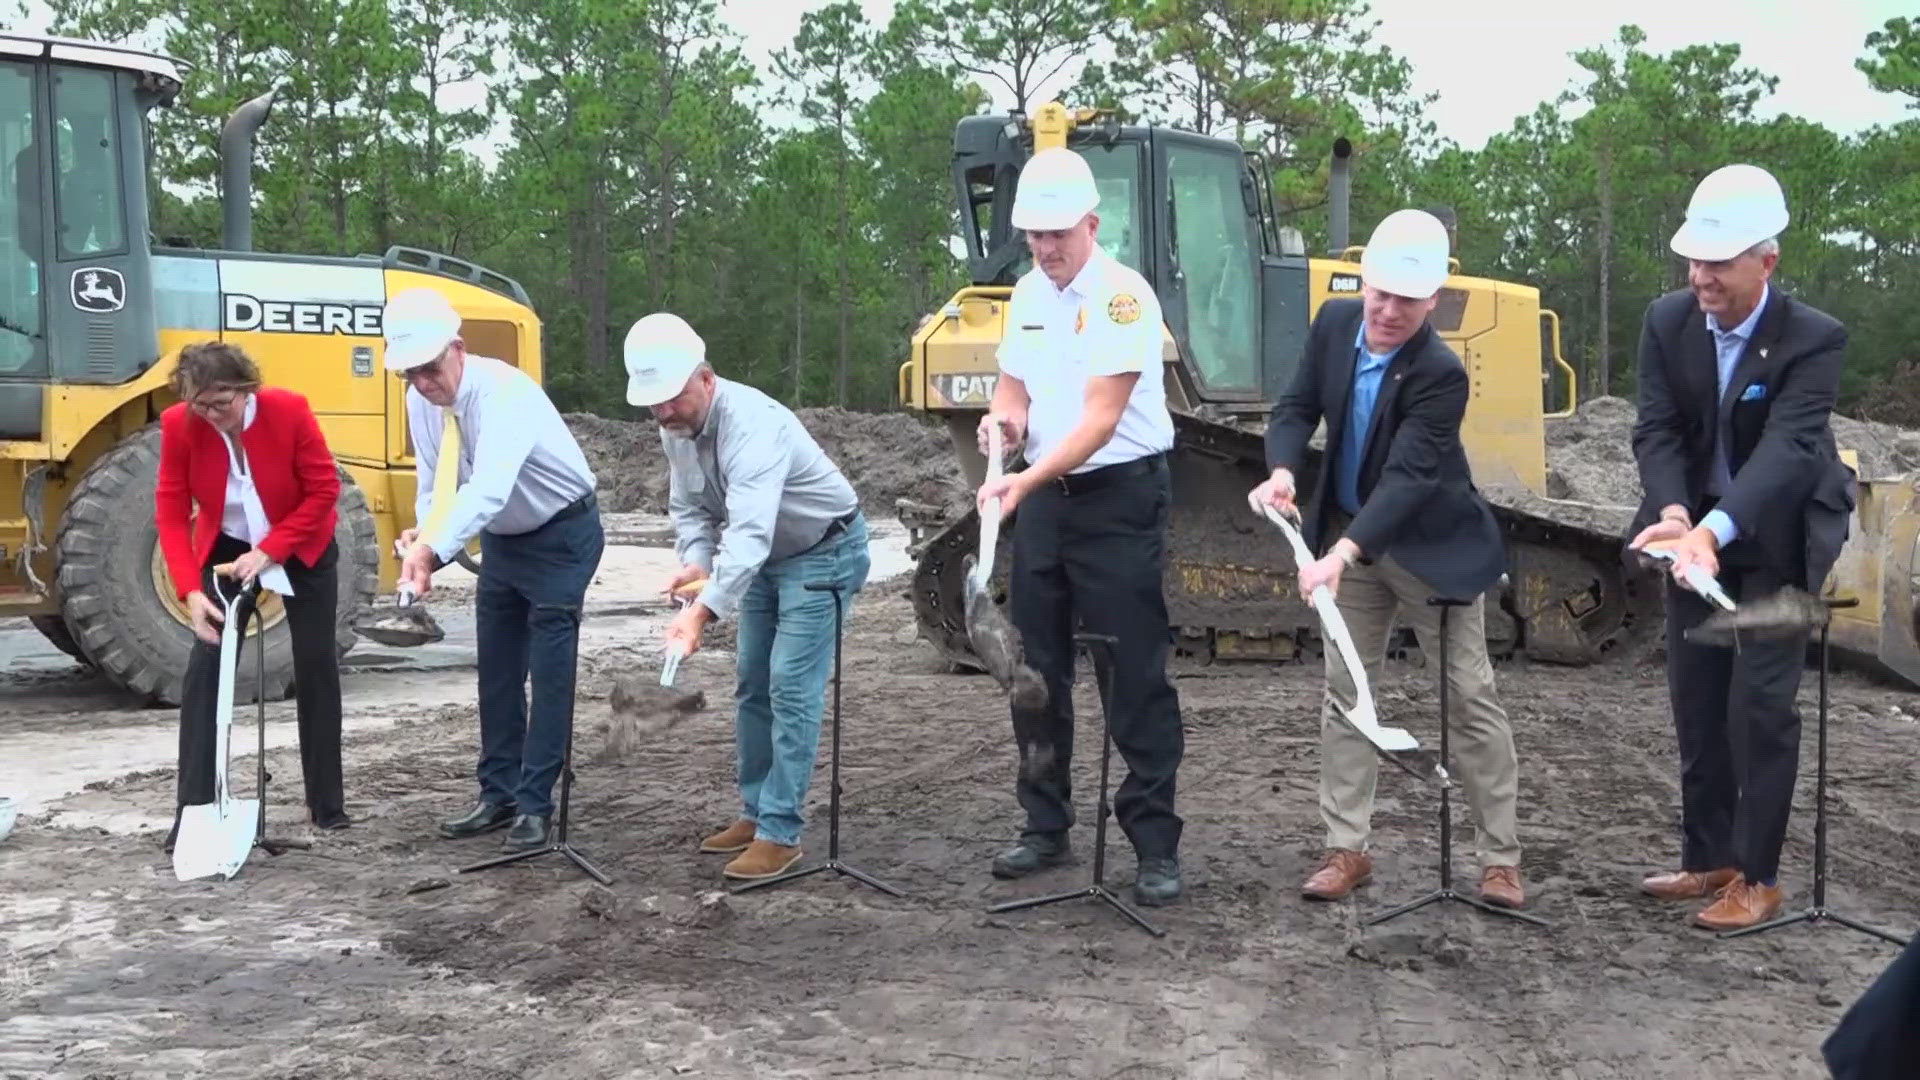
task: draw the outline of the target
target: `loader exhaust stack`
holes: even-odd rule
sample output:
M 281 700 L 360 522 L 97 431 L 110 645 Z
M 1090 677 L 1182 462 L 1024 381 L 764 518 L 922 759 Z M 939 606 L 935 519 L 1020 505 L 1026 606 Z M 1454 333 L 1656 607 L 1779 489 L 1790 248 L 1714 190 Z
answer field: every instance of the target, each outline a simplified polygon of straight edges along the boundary
M 220 139 L 224 249 L 239 252 L 252 251 L 251 228 L 251 171 L 255 133 L 267 121 L 278 87 L 242 104 L 224 125 Z
M 1329 177 L 1329 233 L 1330 253 L 1337 257 L 1349 244 L 1349 227 L 1351 186 L 1350 159 L 1352 148 L 1350 141 L 1344 137 L 1335 139 Z

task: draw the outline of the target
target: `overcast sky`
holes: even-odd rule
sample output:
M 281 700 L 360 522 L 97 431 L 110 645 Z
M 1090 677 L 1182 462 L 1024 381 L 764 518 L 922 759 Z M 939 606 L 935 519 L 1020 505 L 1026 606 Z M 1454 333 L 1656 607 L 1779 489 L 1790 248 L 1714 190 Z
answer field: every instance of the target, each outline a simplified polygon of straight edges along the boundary
M 1678 0 L 1610 0 L 1558 8 L 1541 0 L 1371 0 L 1371 13 L 1382 22 L 1375 40 L 1409 60 L 1416 88 L 1440 95 L 1430 115 L 1442 135 L 1472 149 L 1509 127 L 1514 119 L 1579 79 L 1570 52 L 1612 41 L 1620 25 L 1634 23 L 1647 32 L 1646 49 L 1660 53 L 1692 44 L 1727 42 L 1739 44 L 1745 62 L 1779 78 L 1777 92 L 1762 107 L 1764 114 L 1795 113 L 1845 134 L 1876 124 L 1920 117 L 1920 112 L 1905 110 L 1902 96 L 1875 93 L 1852 63 L 1864 53 L 1863 38 L 1891 17 L 1913 13 L 1914 0 Z M 771 52 L 791 42 L 803 12 L 824 6 L 827 0 L 721 0 L 722 17 L 741 38 L 746 54 L 765 72 Z M 895 0 L 860 0 L 871 21 L 885 23 Z M 29 0 L 28 30 L 43 30 L 47 17 L 44 0 Z M 1806 17 L 1809 10 L 1819 11 L 1818 21 Z

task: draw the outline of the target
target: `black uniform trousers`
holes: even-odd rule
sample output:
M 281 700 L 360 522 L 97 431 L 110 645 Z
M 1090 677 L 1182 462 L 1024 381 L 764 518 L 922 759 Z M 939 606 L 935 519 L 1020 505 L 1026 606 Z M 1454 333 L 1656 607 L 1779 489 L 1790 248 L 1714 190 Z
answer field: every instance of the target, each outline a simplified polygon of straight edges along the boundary
M 331 541 L 315 566 L 308 567 L 295 555 L 282 564 L 295 595 L 281 597 L 291 636 L 299 742 L 307 806 L 314 822 L 323 823 L 344 816 L 341 681 L 335 636 L 338 587 L 338 546 Z M 179 732 L 178 806 L 213 802 L 220 647 L 196 640 L 184 679 Z M 235 560 L 252 546 L 224 533 L 218 537 L 202 574 L 202 589 L 218 609 L 224 610 L 211 567 Z M 245 597 L 234 606 L 235 630 L 240 636 L 234 663 L 258 664 L 244 631 L 255 605 Z M 229 580 L 218 583 L 229 597 L 238 583 Z
M 1691 872 L 1736 867 L 1749 882 L 1771 881 L 1777 873 L 1799 764 L 1800 719 L 1795 704 L 1805 662 L 1806 640 L 1762 641 L 1742 639 L 1738 647 L 1687 642 L 1683 633 L 1717 610 L 1711 601 L 1668 579 L 1666 598 L 1666 637 L 1668 682 L 1680 756 L 1683 817 L 1683 869 Z M 1786 583 L 1778 574 L 1734 560 L 1723 561 L 1718 580 L 1734 602 L 1775 593 Z
M 1112 702 L 1105 702 L 1115 746 L 1130 770 L 1114 794 L 1114 816 L 1141 858 L 1175 856 L 1183 826 L 1174 809 L 1177 770 L 1185 747 L 1178 697 L 1166 673 L 1171 633 L 1162 587 L 1172 486 L 1164 454 L 1054 480 L 1026 496 L 1015 509 L 1009 613 L 1023 640 L 1027 661 L 1047 683 L 1049 703 L 1041 716 L 1013 716 L 1016 734 L 1024 732 L 1055 747 L 1052 765 L 1038 782 L 1020 777 L 1015 792 L 1027 815 L 1026 833 L 1061 834 L 1074 823 L 1069 774 L 1074 727 L 1071 691 L 1075 675 L 1076 631 L 1116 636 Z M 1093 650 L 1103 696 L 1107 679 L 1103 651 Z

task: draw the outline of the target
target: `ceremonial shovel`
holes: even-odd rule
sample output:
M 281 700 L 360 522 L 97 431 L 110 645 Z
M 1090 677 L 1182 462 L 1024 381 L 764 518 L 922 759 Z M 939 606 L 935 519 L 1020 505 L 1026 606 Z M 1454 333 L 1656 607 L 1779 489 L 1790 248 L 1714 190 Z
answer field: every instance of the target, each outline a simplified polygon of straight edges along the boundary
M 977 556 L 964 556 L 964 620 L 973 651 L 1002 689 L 1009 692 L 1024 771 L 1030 779 L 1039 779 L 1050 767 L 1055 756 L 1052 745 L 1038 737 L 1049 695 L 1044 679 L 1025 662 L 1022 638 L 995 600 L 989 588 L 1001 524 L 1001 502 L 996 497 L 980 509 L 981 532 Z M 998 421 L 990 422 L 986 483 L 998 480 L 1002 474 L 1002 434 Z
M 1356 705 L 1351 711 L 1342 708 L 1336 699 L 1332 703 L 1336 713 L 1375 747 L 1379 755 L 1421 781 L 1447 786 L 1450 782 L 1445 766 L 1433 752 L 1422 750 L 1417 740 L 1403 728 L 1385 727 L 1379 723 L 1369 682 L 1348 629 L 1329 589 L 1321 585 L 1314 590 L 1310 599 L 1319 616 L 1324 630 L 1344 663 L 1355 687 Z M 1289 519 L 1273 507 L 1249 496 L 1249 504 L 1280 529 L 1287 537 L 1298 566 L 1303 569 L 1314 560 L 1299 531 Z

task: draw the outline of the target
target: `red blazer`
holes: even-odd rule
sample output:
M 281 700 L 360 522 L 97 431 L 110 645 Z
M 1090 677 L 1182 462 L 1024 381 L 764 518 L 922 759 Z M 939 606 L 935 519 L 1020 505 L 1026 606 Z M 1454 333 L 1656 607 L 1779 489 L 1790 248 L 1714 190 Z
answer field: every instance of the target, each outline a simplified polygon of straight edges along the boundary
M 336 464 L 305 396 L 276 387 L 263 387 L 258 392 L 254 421 L 240 436 L 271 531 L 258 548 L 282 565 L 292 554 L 309 566 L 319 559 L 334 536 L 340 487 Z M 202 571 L 221 530 L 230 462 L 223 435 L 181 402 L 166 409 L 161 416 L 161 455 L 156 488 L 156 523 L 163 554 L 181 600 L 201 587 Z M 199 511 L 189 538 L 190 509 Z

